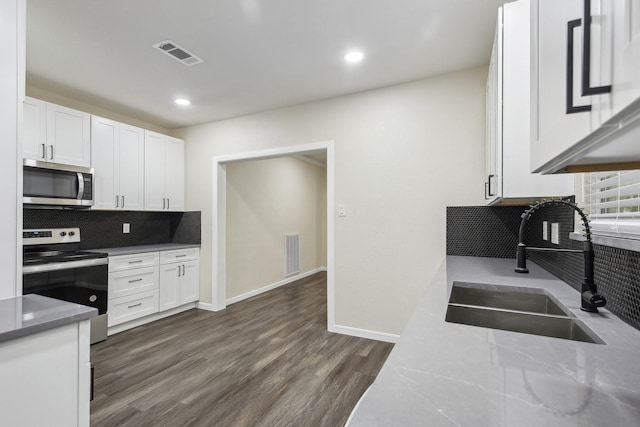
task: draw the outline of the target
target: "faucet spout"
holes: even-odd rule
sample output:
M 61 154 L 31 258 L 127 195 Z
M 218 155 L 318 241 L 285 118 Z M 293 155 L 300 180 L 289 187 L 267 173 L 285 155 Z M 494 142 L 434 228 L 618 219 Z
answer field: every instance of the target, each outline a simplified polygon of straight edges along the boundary
M 569 200 L 560 200 L 558 199 L 539 202 L 531 206 L 521 216 L 522 219 L 519 230 L 519 240 L 516 255 L 516 265 L 515 272 L 520 273 L 528 273 L 529 271 L 526 264 L 527 250 L 532 251 L 573 252 L 579 252 L 584 254 L 584 278 L 581 288 L 581 310 L 591 312 L 597 312 L 599 307 L 605 306 L 606 300 L 603 296 L 599 295 L 594 280 L 594 260 L 595 256 L 591 239 L 591 235 L 588 218 L 580 208 L 573 202 Z M 569 206 L 577 212 L 581 218 L 585 232 L 586 241 L 584 242 L 582 250 L 575 250 L 548 248 L 527 248 L 524 239 L 527 223 L 534 212 L 543 207 L 550 205 L 562 205 Z

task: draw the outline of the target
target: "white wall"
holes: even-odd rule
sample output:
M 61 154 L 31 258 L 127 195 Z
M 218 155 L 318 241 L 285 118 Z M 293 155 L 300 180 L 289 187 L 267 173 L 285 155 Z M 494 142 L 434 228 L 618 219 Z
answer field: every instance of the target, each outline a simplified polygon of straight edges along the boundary
M 178 130 L 176 134 L 186 140 L 186 185 L 187 209 L 202 211 L 201 300 L 211 302 L 212 160 L 214 156 L 329 140 L 335 141 L 335 184 L 336 204 L 346 204 L 346 218 L 336 218 L 335 247 L 335 325 L 393 334 L 401 332 L 426 286 L 445 256 L 445 228 L 446 206 L 483 204 L 485 88 L 487 69 L 483 67 L 405 84 L 278 110 Z
M 0 245 L 0 299 L 17 296 L 21 275 L 17 274 L 21 259 L 18 255 L 18 233 L 21 228 L 21 214 L 19 210 L 22 191 L 20 187 L 22 182 L 19 151 L 20 145 L 21 114 L 18 108 L 24 98 L 24 52 L 25 44 L 24 33 L 25 3 L 21 0 L 2 0 L 0 4 L 0 39 L 3 45 L 3 57 L 0 63 L 0 138 L 2 149 L 0 157 L 0 183 L 3 201 L 0 205 L 0 234 L 2 238 Z
M 226 298 L 232 298 L 284 280 L 284 233 L 296 232 L 300 234 L 300 272 L 303 273 L 326 266 L 326 246 L 321 232 L 326 230 L 326 186 L 326 169 L 292 157 L 284 157 L 265 160 L 235 162 L 227 165 L 227 183 L 226 198 L 227 214 L 226 229 L 227 257 L 227 281 Z

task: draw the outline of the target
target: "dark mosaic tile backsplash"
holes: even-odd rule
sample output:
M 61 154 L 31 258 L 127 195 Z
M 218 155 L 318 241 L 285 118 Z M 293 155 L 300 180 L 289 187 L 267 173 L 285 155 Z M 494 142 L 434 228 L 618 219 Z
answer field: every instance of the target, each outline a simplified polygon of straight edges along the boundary
M 23 213 L 23 229 L 40 228 L 79 227 L 81 238 L 80 249 L 89 249 L 143 245 L 150 244 L 173 243 L 201 244 L 200 212 L 153 212 L 119 211 L 65 210 L 57 209 L 38 209 L 24 208 Z M 130 234 L 122 233 L 123 223 L 130 223 Z
M 519 227 L 525 207 L 500 207 L 475 206 L 471 207 L 447 207 L 447 255 L 515 258 Z M 595 255 L 595 279 L 599 292 L 607 298 L 607 309 L 640 331 L 640 253 L 601 245 L 594 245 Z M 552 206 L 541 209 L 532 216 L 527 227 L 525 241 L 528 246 L 581 249 L 583 243 L 569 239 L 569 233 L 574 230 L 574 217 L 573 210 L 567 207 Z M 583 258 L 581 254 L 529 252 L 529 258 L 540 266 L 579 290 L 582 282 L 583 274 Z M 560 223 L 560 245 L 552 245 L 542 239 L 542 220 Z

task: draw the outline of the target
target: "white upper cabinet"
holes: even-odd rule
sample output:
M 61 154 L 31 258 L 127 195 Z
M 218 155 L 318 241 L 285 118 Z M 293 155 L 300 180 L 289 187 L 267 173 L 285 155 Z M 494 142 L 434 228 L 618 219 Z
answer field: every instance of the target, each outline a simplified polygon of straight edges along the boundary
M 489 204 L 526 204 L 537 199 L 568 196 L 574 194 L 574 185 L 572 176 L 543 176 L 529 172 L 530 156 L 530 39 L 530 0 L 520 0 L 505 5 L 499 9 L 497 26 L 489 71 L 487 86 L 487 139 L 485 197 Z
M 168 200 L 168 204 L 167 208 L 170 210 L 183 211 L 185 208 L 184 194 L 185 190 L 184 141 L 168 136 L 166 144 L 166 158 L 165 162 L 166 184 L 166 196 Z
M 45 161 L 47 148 L 46 121 L 46 102 L 41 100 L 25 97 L 23 104 L 23 157 L 28 159 Z
M 544 173 L 573 172 L 640 167 L 640 145 L 636 142 L 640 135 L 640 4 L 631 0 L 531 0 L 532 52 L 531 170 Z
M 128 125 L 120 124 L 120 143 L 117 157 L 119 165 L 118 176 L 119 174 L 119 193 L 120 197 L 119 204 L 122 209 L 131 210 L 140 210 L 144 209 L 144 130 L 140 128 Z
M 91 136 L 92 146 L 92 164 L 95 170 L 94 181 L 94 209 L 107 209 L 142 210 L 144 206 L 144 133 L 143 129 L 127 125 L 99 117 L 93 116 Z
M 612 17 L 613 25 L 613 65 L 611 107 L 611 114 L 615 115 L 640 98 L 640 3 L 634 0 L 615 0 L 613 4 Z
M 145 131 L 145 170 L 144 174 L 145 196 L 145 210 L 161 210 L 184 211 L 184 141 L 164 135 L 149 131 Z
M 24 119 L 24 128 L 23 157 L 30 159 L 86 167 L 91 167 L 90 115 L 80 111 L 27 97 L 23 103 Z
M 503 39 L 503 8 L 499 8 L 497 26 L 495 34 L 486 88 L 486 152 L 485 158 L 486 174 L 484 186 L 485 200 L 491 203 L 502 196 L 502 185 L 498 185 L 502 180 L 502 95 Z

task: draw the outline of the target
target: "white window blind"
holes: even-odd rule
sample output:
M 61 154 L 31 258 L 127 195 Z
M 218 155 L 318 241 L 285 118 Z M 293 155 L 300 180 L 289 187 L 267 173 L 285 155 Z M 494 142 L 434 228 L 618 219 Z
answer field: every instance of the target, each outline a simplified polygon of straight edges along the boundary
M 593 234 L 627 238 L 640 239 L 640 170 L 632 170 L 628 171 L 584 173 L 583 191 L 585 211 L 591 219 L 591 226 Z

